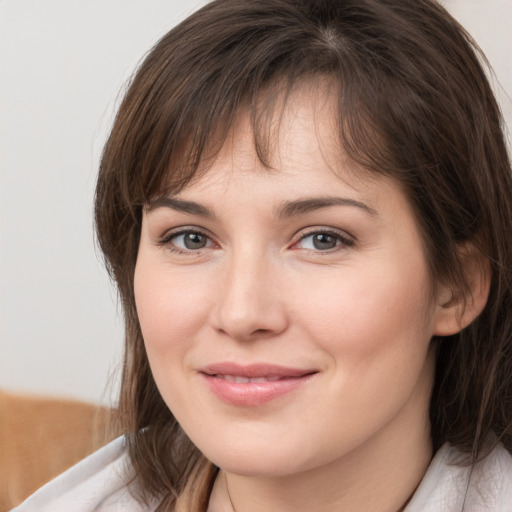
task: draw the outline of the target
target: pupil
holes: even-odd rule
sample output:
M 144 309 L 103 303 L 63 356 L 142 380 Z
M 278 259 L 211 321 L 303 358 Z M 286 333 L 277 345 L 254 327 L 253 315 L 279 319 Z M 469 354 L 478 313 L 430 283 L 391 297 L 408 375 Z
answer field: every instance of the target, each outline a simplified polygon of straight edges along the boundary
M 313 244 L 316 249 L 322 250 L 331 249 L 336 246 L 336 238 L 330 235 L 321 233 L 315 235 L 313 239 Z
M 205 247 L 206 243 L 206 237 L 198 233 L 187 233 L 184 238 L 184 243 L 187 249 L 197 249 Z

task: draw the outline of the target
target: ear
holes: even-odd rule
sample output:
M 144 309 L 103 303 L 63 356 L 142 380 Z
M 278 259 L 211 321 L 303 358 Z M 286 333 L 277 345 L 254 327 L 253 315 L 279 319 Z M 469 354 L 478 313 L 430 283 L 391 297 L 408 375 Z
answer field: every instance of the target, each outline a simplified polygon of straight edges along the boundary
M 439 285 L 436 308 L 434 334 L 440 336 L 449 336 L 459 332 L 470 324 L 483 310 L 487 302 L 490 288 L 491 272 L 489 261 L 473 244 L 466 244 L 459 249 L 459 260 L 463 266 L 463 270 L 468 288 L 465 293 L 461 291 L 454 291 L 451 286 Z

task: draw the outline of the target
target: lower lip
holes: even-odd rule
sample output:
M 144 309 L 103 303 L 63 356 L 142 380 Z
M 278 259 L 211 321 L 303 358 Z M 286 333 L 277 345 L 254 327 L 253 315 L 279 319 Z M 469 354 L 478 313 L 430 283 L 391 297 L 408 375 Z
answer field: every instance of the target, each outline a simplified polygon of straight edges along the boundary
M 202 374 L 212 392 L 224 401 L 234 405 L 251 407 L 261 405 L 272 401 L 295 390 L 301 386 L 311 378 L 314 374 L 308 374 L 303 376 L 297 377 L 284 378 L 276 381 L 239 383 L 230 381 L 210 375 Z

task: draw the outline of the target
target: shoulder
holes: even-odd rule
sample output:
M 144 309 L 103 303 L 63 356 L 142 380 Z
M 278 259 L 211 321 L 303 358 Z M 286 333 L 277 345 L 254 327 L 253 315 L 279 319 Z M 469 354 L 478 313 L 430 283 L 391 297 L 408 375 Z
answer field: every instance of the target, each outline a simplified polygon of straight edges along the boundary
M 41 488 L 11 512 L 68 512 L 72 510 L 76 512 L 152 512 L 157 506 L 144 507 L 131 495 L 130 488 L 131 475 L 129 459 L 124 437 L 119 437 L 77 464 Z
M 510 512 L 512 508 L 512 456 L 502 445 L 498 445 L 483 459 L 473 466 L 460 464 L 464 456 L 457 449 L 445 444 L 434 457 L 421 483 L 406 509 L 406 512 L 436 512 L 440 510 L 447 512 L 454 512 L 462 510 L 469 512 L 479 512 L 483 510 L 491 510 L 495 512 Z

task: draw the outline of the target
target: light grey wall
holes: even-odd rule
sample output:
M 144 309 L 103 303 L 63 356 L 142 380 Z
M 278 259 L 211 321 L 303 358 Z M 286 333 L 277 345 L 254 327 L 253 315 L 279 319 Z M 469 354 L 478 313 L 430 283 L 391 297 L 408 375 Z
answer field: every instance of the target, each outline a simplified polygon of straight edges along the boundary
M 494 71 L 494 76 L 490 76 L 493 84 L 508 126 L 508 142 L 510 147 L 512 128 L 512 0 L 445 0 L 441 2 L 469 32 L 486 55 Z
M 116 310 L 115 298 L 94 248 L 91 225 L 92 199 L 99 154 L 112 118 L 120 88 L 146 50 L 170 27 L 202 2 L 182 0 L 4 0 L 0 2 L 0 368 L 0 388 L 63 395 L 107 403 L 111 394 L 104 390 L 110 373 L 115 370 L 122 343 L 122 325 Z M 512 45 L 512 0 L 449 0 L 444 3 L 466 26 L 487 53 L 501 82 L 500 96 L 509 122 L 512 118 L 512 103 L 505 93 L 512 95 L 511 49 Z
M 116 368 L 122 342 L 122 328 L 116 305 L 116 299 L 94 248 L 92 229 L 92 200 L 99 154 L 112 119 L 120 88 L 142 56 L 159 37 L 197 6 L 200 0 L 3 0 L 0 4 L 0 375 L 0 388 L 64 395 L 95 401 L 108 401 L 110 393 L 104 394 L 107 378 Z

